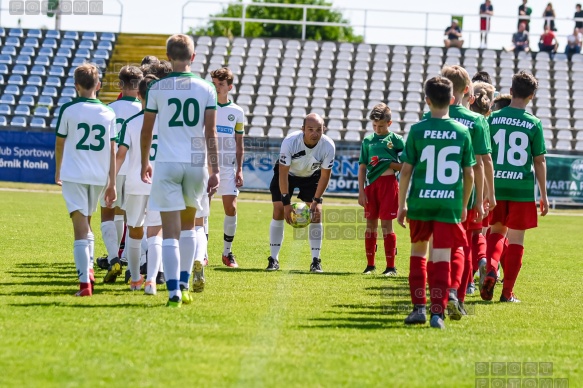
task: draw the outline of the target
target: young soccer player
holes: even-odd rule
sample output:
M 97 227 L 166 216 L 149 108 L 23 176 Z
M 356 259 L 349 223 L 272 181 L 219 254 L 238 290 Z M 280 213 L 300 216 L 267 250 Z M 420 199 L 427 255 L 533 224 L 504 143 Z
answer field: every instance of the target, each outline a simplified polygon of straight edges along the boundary
M 200 202 L 207 187 L 214 190 L 219 184 L 219 171 L 217 151 L 216 116 L 216 94 L 214 86 L 191 73 L 190 66 L 195 57 L 194 44 L 190 36 L 178 34 L 170 37 L 167 42 L 167 55 L 174 71 L 165 78 L 151 84 L 148 91 L 141 138 L 142 180 L 152 183 L 148 209 L 160 211 L 163 230 L 162 257 L 169 298 L 167 307 L 180 307 L 183 303 L 192 303 L 192 297 L 189 293 L 189 280 L 194 264 L 194 283 L 205 282 L 202 262 L 194 260 L 196 244 L 195 229 L 196 211 L 202 208 Z M 154 124 L 158 116 L 158 145 L 156 157 L 156 174 L 152 177 L 152 170 L 149 160 Z M 207 151 L 212 170 L 210 178 L 207 167 Z
M 94 238 L 90 224 L 91 217 L 96 208 L 101 192 L 105 191 L 103 196 L 106 206 L 111 207 L 116 199 L 115 174 L 115 146 L 116 132 L 115 113 L 96 98 L 96 94 L 100 87 L 99 72 L 95 65 L 85 64 L 76 68 L 74 75 L 76 89 L 79 97 L 61 108 L 57 124 L 56 139 L 56 183 L 62 186 L 62 193 L 73 224 L 75 239 L 73 252 L 81 289 L 75 296 L 92 296 L 93 270 L 93 252 Z
M 499 202 L 498 206 L 494 209 L 491 221 L 491 232 L 488 238 L 487 251 L 487 275 L 480 293 L 483 300 L 492 300 L 497 277 L 498 264 L 503 251 L 504 239 L 508 238 L 508 247 L 505 260 L 503 289 L 500 302 L 520 302 L 512 292 L 521 267 L 524 250 L 524 238 L 526 230 L 537 226 L 537 212 L 534 194 L 535 178 L 540 192 L 540 207 L 541 217 L 548 213 L 548 201 L 546 189 L 546 166 L 545 155 L 546 151 L 542 125 L 540 120 L 525 110 L 536 92 L 538 85 L 536 78 L 524 70 L 514 75 L 510 92 L 512 99 L 509 106 L 493 113 L 489 119 L 495 167 L 495 187 Z
M 224 238 L 222 260 L 223 264 L 232 268 L 239 267 L 232 252 L 232 247 L 237 225 L 237 197 L 239 193 L 239 188 L 243 186 L 243 167 L 244 145 L 243 141 L 245 116 L 243 109 L 228 99 L 228 92 L 232 90 L 234 77 L 230 69 L 225 67 L 211 72 L 212 81 L 216 88 L 218 105 L 217 112 L 217 129 L 219 145 L 220 168 L 221 174 L 217 195 L 222 196 L 223 207 L 225 212 L 224 225 Z
M 160 268 L 162 243 L 160 213 L 146 208 L 151 190 L 151 185 L 143 182 L 140 175 L 141 169 L 141 161 L 140 138 L 144 115 L 144 110 L 126 120 L 122 128 L 116 160 L 117 170 L 127 160 L 126 199 L 123 208 L 126 212 L 129 231 L 128 248 L 128 265 L 131 277 L 130 290 L 135 291 L 140 290 L 144 280 L 140 273 L 140 264 L 142 241 L 144 234 L 144 226 L 147 226 L 147 249 L 148 255 L 145 294 L 156 295 L 156 277 Z M 157 79 L 154 75 L 148 75 L 140 82 L 138 95 L 144 108 L 145 107 L 147 90 L 149 84 Z M 149 154 L 149 159 L 153 170 L 156 156 L 158 133 L 156 121 L 154 127 L 152 144 Z
M 450 260 L 452 253 L 461 250 L 466 244 L 465 231 L 461 223 L 465 220 L 473 183 L 473 173 L 472 166 L 476 164 L 471 143 L 471 137 L 467 127 L 449 118 L 449 105 L 455 100 L 452 93 L 453 85 L 447 78 L 438 76 L 427 81 L 425 85 L 426 102 L 430 109 L 431 116 L 412 126 L 401 158 L 403 164 L 400 175 L 398 223 L 405 228 L 405 219 L 409 219 L 411 242 L 409 285 L 414 309 L 405 320 L 405 324 L 424 324 L 426 320 L 426 299 L 425 286 L 428 279 L 431 293 L 431 327 L 444 329 L 444 314 L 450 288 Z M 433 241 L 429 257 L 430 262 L 426 264 L 426 256 L 431 236 Z M 410 182 L 411 187 L 407 198 Z
M 367 261 L 367 266 L 363 273 L 368 274 L 375 272 L 375 257 L 377 238 L 378 219 L 380 218 L 383 236 L 386 262 L 385 276 L 397 276 L 397 271 L 395 266 L 396 244 L 396 236 L 393 230 L 392 220 L 396 218 L 398 207 L 398 183 L 395 176 L 396 172 L 400 171 L 402 165 L 399 161 L 398 154 L 404 150 L 404 142 L 402 137 L 388 130 L 392 123 L 391 109 L 385 104 L 380 103 L 372 109 L 369 118 L 373 123 L 374 134 L 366 136 L 363 140 L 360 153 L 358 178 L 359 184 L 359 205 L 364 207 L 365 217 L 367 221 L 367 228 L 365 234 L 365 249 Z
M 324 134 L 324 120 L 317 114 L 313 113 L 306 116 L 301 131 L 292 132 L 282 142 L 279 159 L 274 166 L 274 176 L 271 182 L 270 187 L 273 205 L 273 217 L 270 227 L 270 242 L 271 254 L 268 259 L 268 266 L 265 271 L 275 271 L 279 269 L 279 254 L 284 234 L 284 219 L 288 224 L 292 223 L 291 214 L 292 210 L 291 198 L 295 189 L 299 189 L 298 198 L 306 203 L 310 208 L 312 218 L 309 227 L 309 241 L 312 255 L 311 272 L 322 273 L 320 254 L 322 243 L 322 197 L 328 185 L 335 157 L 335 146 L 333 140 Z
M 499 94 L 494 100 L 494 105 L 493 103 L 492 111 L 497 111 L 510 105 L 512 97 L 510 94 Z
M 124 212 L 121 208 L 125 199 L 125 182 L 127 171 L 127 163 L 124 163 L 120 168 L 116 178 L 117 198 L 113 209 L 106 208 L 103 198 L 101 200 L 101 230 L 103 239 L 107 252 L 107 257 L 99 258 L 98 263 L 99 268 L 108 269 L 103 281 L 103 283 L 114 283 L 122 271 L 122 263 L 118 257 L 120 244 L 124 231 Z M 119 80 L 122 93 L 121 98 L 109 104 L 116 115 L 117 139 L 124 136 L 121 132 L 123 123 L 129 118 L 141 111 L 141 104 L 137 97 L 139 83 L 143 77 L 141 70 L 137 67 L 133 66 L 123 66 L 119 73 Z

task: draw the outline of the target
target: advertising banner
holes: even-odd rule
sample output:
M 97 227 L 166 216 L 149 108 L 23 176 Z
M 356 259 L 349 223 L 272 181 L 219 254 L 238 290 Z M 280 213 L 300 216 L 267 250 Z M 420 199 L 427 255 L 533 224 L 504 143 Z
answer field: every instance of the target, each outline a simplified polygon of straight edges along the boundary
M 0 131 L 0 181 L 8 181 L 38 183 L 54 183 L 55 169 L 55 133 L 43 133 L 12 131 Z
M 547 194 L 550 199 L 559 199 L 563 201 L 583 203 L 583 156 L 571 156 L 549 155 L 546 157 L 547 165 Z

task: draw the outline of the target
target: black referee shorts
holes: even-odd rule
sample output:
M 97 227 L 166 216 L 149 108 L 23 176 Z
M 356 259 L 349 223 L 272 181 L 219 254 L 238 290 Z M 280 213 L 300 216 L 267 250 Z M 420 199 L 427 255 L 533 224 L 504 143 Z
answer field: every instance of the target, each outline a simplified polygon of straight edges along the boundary
M 311 202 L 315 195 L 319 180 L 322 172 L 318 169 L 314 174 L 308 177 L 296 177 L 288 174 L 288 185 L 290 197 L 292 197 L 295 189 L 298 188 L 299 190 L 298 198 L 304 202 Z M 272 198 L 272 202 L 277 202 L 282 201 L 279 183 L 279 164 L 276 164 L 274 168 L 274 175 L 270 185 L 270 190 Z

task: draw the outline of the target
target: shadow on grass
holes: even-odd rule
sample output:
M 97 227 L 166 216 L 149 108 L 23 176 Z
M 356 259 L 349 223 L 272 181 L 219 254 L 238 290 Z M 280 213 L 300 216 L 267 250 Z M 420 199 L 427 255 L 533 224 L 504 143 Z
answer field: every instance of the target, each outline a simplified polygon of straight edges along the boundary
M 263 269 L 255 268 L 238 268 L 218 267 L 211 267 L 212 270 L 222 272 L 249 272 L 264 273 L 268 272 Z
M 48 279 L 44 281 L 39 281 L 17 282 L 3 282 L 1 286 L 70 286 L 77 283 L 78 281 L 76 276 L 72 274 L 70 281 L 60 280 L 50 280 Z
M 69 268 L 75 268 L 75 264 L 73 262 L 69 263 L 52 263 L 48 264 L 44 262 L 39 262 L 41 263 L 19 263 L 15 264 L 15 267 L 26 268 L 39 268 L 46 267 L 48 266 L 52 268 L 57 267 L 64 268 L 62 267 Z
M 55 301 L 53 302 L 45 302 L 23 303 L 19 304 L 19 303 L 8 304 L 8 306 L 15 307 L 58 307 L 81 308 L 146 308 L 154 308 L 165 307 L 163 303 L 157 304 L 134 303 L 116 304 L 88 304 L 66 303 Z
M 277 270 L 279 271 L 270 271 L 272 272 L 287 274 L 300 275 L 326 276 L 345 276 L 356 275 L 356 273 L 348 272 L 333 272 L 313 273 L 308 270 L 303 271 L 299 270 Z M 271 272 L 263 269 L 255 268 L 237 268 L 217 267 L 211 268 L 212 270 L 222 272 L 244 272 L 267 273 Z
M 15 272 L 13 271 L 7 272 L 11 277 L 18 278 L 29 278 L 33 277 L 52 278 L 68 278 L 75 277 L 75 270 L 73 269 L 70 273 L 56 272 L 39 271 L 31 272 Z
M 290 271 L 286 271 L 290 274 L 306 275 L 319 276 L 349 276 L 360 275 L 360 274 L 352 272 L 327 272 L 325 271 L 321 273 L 313 273 L 308 270 L 303 271 L 297 270 L 288 270 Z

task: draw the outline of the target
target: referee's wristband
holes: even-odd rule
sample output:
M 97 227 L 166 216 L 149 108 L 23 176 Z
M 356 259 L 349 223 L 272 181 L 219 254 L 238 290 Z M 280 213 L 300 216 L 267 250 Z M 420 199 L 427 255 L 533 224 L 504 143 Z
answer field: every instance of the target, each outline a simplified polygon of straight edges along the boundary
M 291 205 L 291 198 L 289 194 L 281 194 L 281 196 L 282 202 L 284 206 Z

